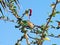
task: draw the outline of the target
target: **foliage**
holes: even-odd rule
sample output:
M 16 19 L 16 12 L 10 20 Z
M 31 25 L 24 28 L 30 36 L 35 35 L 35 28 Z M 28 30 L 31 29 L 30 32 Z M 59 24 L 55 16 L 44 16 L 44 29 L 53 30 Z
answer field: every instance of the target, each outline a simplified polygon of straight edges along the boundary
M 17 43 L 15 45 L 22 45 L 20 44 L 20 41 L 22 41 L 23 39 L 26 39 L 27 45 L 31 45 L 32 44 L 42 45 L 43 42 L 44 42 L 45 40 L 51 40 L 47 37 L 50 36 L 55 38 L 59 38 L 60 37 L 60 35 L 56 36 L 54 34 L 48 34 L 48 30 L 50 27 L 54 29 L 60 29 L 60 21 L 59 21 L 58 20 L 56 21 L 58 25 L 58 26 L 55 27 L 55 26 L 52 25 L 49 25 L 50 22 L 53 23 L 53 21 L 51 20 L 52 19 L 52 17 L 55 17 L 56 16 L 56 14 L 60 14 L 60 11 L 58 11 L 56 9 L 57 4 L 59 4 L 60 3 L 60 0 L 56 0 L 56 2 L 55 3 L 51 4 L 51 7 L 52 7 L 52 13 L 49 15 L 49 17 L 47 18 L 47 21 L 45 25 L 42 24 L 42 25 L 39 26 L 39 25 L 36 25 L 31 22 L 30 20 L 25 20 L 23 19 L 24 15 L 28 15 L 30 17 L 32 15 L 32 9 L 27 9 L 27 10 L 25 10 L 25 12 L 22 14 L 22 16 L 20 16 L 18 15 L 16 7 L 17 8 L 17 6 L 18 6 L 18 9 L 20 9 L 20 6 L 19 6 L 19 0 L 0 0 L 0 3 L 4 10 L 8 10 L 6 9 L 8 6 L 9 10 L 8 11 L 10 10 L 10 13 L 12 13 L 16 17 L 17 21 L 16 22 L 14 20 L 10 20 L 9 17 L 7 17 L 3 13 L 2 9 L 1 9 L 1 7 L 0 7 L 0 12 L 1 12 L 2 16 L 0 16 L 0 19 L 6 21 L 14 22 L 17 23 L 18 25 L 15 25 L 15 28 L 18 28 L 21 31 L 21 33 L 23 33 L 23 36 L 21 36 L 21 38 L 19 40 L 17 40 Z M 30 33 L 33 33 L 37 35 L 39 35 L 37 38 L 35 37 L 30 36 L 29 34 L 26 33 L 29 31 Z M 29 41 L 28 38 L 34 39 L 35 41 L 31 41 L 30 43 Z M 52 45 L 56 45 L 56 44 L 52 44 Z M 16 5 L 18 5 L 16 6 Z M 16 5 L 15 5 L 16 4 Z M 30 18 L 29 18 L 30 19 Z M 38 38 L 39 37 L 39 38 Z

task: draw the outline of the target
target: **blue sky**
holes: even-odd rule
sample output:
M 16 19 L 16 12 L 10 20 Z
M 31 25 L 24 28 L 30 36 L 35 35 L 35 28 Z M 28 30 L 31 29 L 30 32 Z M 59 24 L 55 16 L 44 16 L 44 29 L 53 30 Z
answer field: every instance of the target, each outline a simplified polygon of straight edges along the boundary
M 19 1 L 20 3 L 21 9 L 19 11 L 19 15 L 23 15 L 21 14 L 27 9 L 31 8 L 33 11 L 30 21 L 35 24 L 38 25 L 45 24 L 46 22 L 47 16 L 48 18 L 48 13 L 50 13 L 52 9 L 50 6 L 51 3 L 56 1 L 54 0 L 21 0 Z M 2 20 L 0 20 L 0 45 L 14 45 L 16 43 L 17 39 L 19 39 L 20 38 L 22 34 L 19 30 L 14 27 L 14 26 L 18 24 L 10 22 L 5 22 Z M 55 44 L 60 45 L 60 38 L 56 38 L 48 37 L 52 40 L 50 41 L 44 41 L 43 45 L 52 45 L 52 43 L 57 43 Z M 54 35 L 56 35 L 60 34 L 60 29 L 58 30 L 53 29 L 49 29 L 49 33 L 54 33 Z M 13 15 L 6 12 L 3 13 L 7 16 L 9 16 L 10 20 L 11 19 L 17 20 L 16 19 Z M 55 20 L 60 20 L 60 15 L 55 15 L 57 16 L 51 19 L 55 21 L 52 21 L 55 22 L 52 24 L 57 25 L 56 23 Z M 60 11 L 60 4 L 58 4 L 56 9 L 59 11 Z M 25 42 L 25 40 L 23 40 L 22 45 L 23 45 L 27 44 Z M 23 18 L 27 20 L 29 18 L 26 16 Z M 13 17 L 13 18 L 12 19 L 12 17 Z

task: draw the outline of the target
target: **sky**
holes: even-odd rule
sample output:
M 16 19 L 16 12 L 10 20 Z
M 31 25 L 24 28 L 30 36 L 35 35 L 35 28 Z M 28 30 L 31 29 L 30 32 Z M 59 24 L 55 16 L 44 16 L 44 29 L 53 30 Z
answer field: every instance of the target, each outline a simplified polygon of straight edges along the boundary
M 50 4 L 53 4 L 51 3 L 56 1 L 54 0 L 19 0 L 21 9 L 19 10 L 18 14 L 21 16 L 23 12 L 27 9 L 31 8 L 32 10 L 32 15 L 30 21 L 35 24 L 38 25 L 46 24 L 46 20 L 48 17 L 49 16 L 48 13 L 51 13 L 52 8 L 51 8 Z M 16 23 L 8 22 L 9 21 L 5 22 L 2 20 L 0 20 L 0 45 L 13 45 L 17 42 L 17 38 L 18 40 L 23 34 L 18 30 L 20 29 L 16 29 L 15 26 L 16 25 L 18 25 Z M 55 44 L 60 45 L 60 38 L 58 38 L 48 37 L 52 40 L 48 41 L 44 41 L 43 45 L 51 45 L 57 43 Z M 60 29 L 58 30 L 53 29 L 49 29 L 48 33 L 49 31 L 49 34 L 54 33 L 52 34 L 56 35 L 60 34 Z M 56 20 L 60 20 L 60 15 L 56 15 L 56 16 L 52 18 L 52 19 L 54 23 L 50 23 L 56 26 L 57 25 L 55 21 Z M 7 17 L 8 15 L 10 19 L 12 19 L 17 20 L 16 19 L 13 15 L 8 12 L 4 12 L 4 13 Z M 60 11 L 60 4 L 58 4 L 56 9 L 59 11 Z M 21 45 L 25 45 L 26 44 L 24 39 L 21 43 L 23 44 Z M 28 17 L 26 16 L 23 18 L 26 20 L 28 20 Z M 12 17 L 13 17 L 14 18 L 12 18 Z

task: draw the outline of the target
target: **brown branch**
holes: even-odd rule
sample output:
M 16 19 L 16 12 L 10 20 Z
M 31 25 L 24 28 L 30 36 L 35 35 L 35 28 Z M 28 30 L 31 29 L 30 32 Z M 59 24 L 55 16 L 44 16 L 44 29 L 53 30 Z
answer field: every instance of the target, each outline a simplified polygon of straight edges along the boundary
M 45 28 L 43 29 L 42 36 L 41 36 L 41 39 L 33 38 L 33 37 L 31 37 L 27 33 L 24 33 L 23 37 L 21 39 L 16 42 L 19 43 L 24 38 L 25 38 L 28 45 L 30 45 L 29 41 L 28 41 L 28 37 L 29 37 L 36 40 L 37 41 L 37 45 L 42 45 L 43 42 L 42 40 L 43 40 L 44 37 L 44 33 L 47 27 L 47 28 L 53 16 L 55 9 L 56 9 L 56 5 L 58 4 L 58 0 L 56 0 L 55 6 L 53 7 L 53 9 L 52 9 L 52 13 L 50 14 L 49 18 L 45 26 Z M 17 14 L 17 12 L 15 12 L 17 10 L 11 8 L 12 7 L 12 4 L 10 4 L 9 8 L 11 10 L 14 16 L 18 19 L 19 18 L 20 18 L 19 15 Z M 9 20 L 10 19 L 0 18 L 2 20 L 13 22 L 15 21 Z M 41 28 L 41 26 L 38 26 L 38 25 L 34 25 L 34 27 Z M 59 37 L 60 35 L 59 36 L 52 36 L 52 37 Z M 48 35 L 51 36 L 51 35 Z M 23 17 L 23 16 L 22 16 Z M 34 29 L 34 28 L 33 29 Z M 36 32 L 35 32 L 36 33 Z M 37 40 L 36 39 L 37 39 Z
M 39 39 L 32 37 L 28 34 L 27 34 L 29 38 L 36 40 L 40 40 Z
M 0 20 L 8 21 L 10 22 L 17 23 L 13 20 L 7 19 L 7 17 L 4 18 L 0 17 Z
M 44 33 L 46 29 L 47 28 L 49 23 L 53 16 L 53 14 L 56 8 L 56 6 L 58 3 L 58 1 L 56 0 L 56 2 L 51 14 L 50 13 L 50 17 L 49 18 L 43 31 L 42 34 L 41 40 L 43 40 L 44 36 Z M 42 41 L 40 45 L 42 45 L 43 42 Z
M 28 45 L 30 45 L 30 43 L 28 39 L 28 35 L 25 33 L 24 32 L 24 36 L 26 40 L 27 44 Z

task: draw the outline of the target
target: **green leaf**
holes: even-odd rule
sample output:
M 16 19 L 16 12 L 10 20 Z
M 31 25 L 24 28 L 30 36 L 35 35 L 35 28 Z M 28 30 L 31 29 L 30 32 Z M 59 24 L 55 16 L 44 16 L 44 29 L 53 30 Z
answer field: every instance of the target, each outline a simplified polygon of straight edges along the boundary
M 50 22 L 52 23 L 54 21 L 51 20 Z
M 20 43 L 16 43 L 15 45 L 22 45 Z
M 55 11 L 52 15 L 54 18 L 56 14 L 60 14 L 60 12 L 59 11 Z
M 41 34 L 43 32 L 41 30 L 37 30 L 37 32 Z
M 21 26 L 15 26 L 15 28 L 19 28 Z
M 52 38 L 54 35 L 55 34 L 51 34 Z
M 56 14 L 60 14 L 59 10 L 58 12 L 57 10 Z
M 14 9 L 16 9 L 16 6 L 13 6 Z
M 54 8 L 55 4 L 51 4 L 51 7 Z
M 56 4 L 51 4 L 51 6 L 54 6 Z
M 0 7 L 0 11 L 2 14 L 3 15 L 2 9 Z
M 13 22 L 14 22 L 14 20 L 10 20 Z
M 56 29 L 60 29 L 59 25 L 58 27 L 57 25 Z
M 28 22 L 24 20 L 23 23 L 27 23 Z
M 21 21 L 23 22 L 23 26 L 27 26 L 27 21 L 23 20 L 25 21 Z
M 51 45 L 55 45 L 57 44 L 53 44 Z
M 5 18 L 5 16 L 3 15 L 0 17 Z
M 55 29 L 55 26 L 51 25 L 52 26 L 50 27 Z
M 56 13 L 55 12 L 51 15 L 54 17 L 55 17 Z

